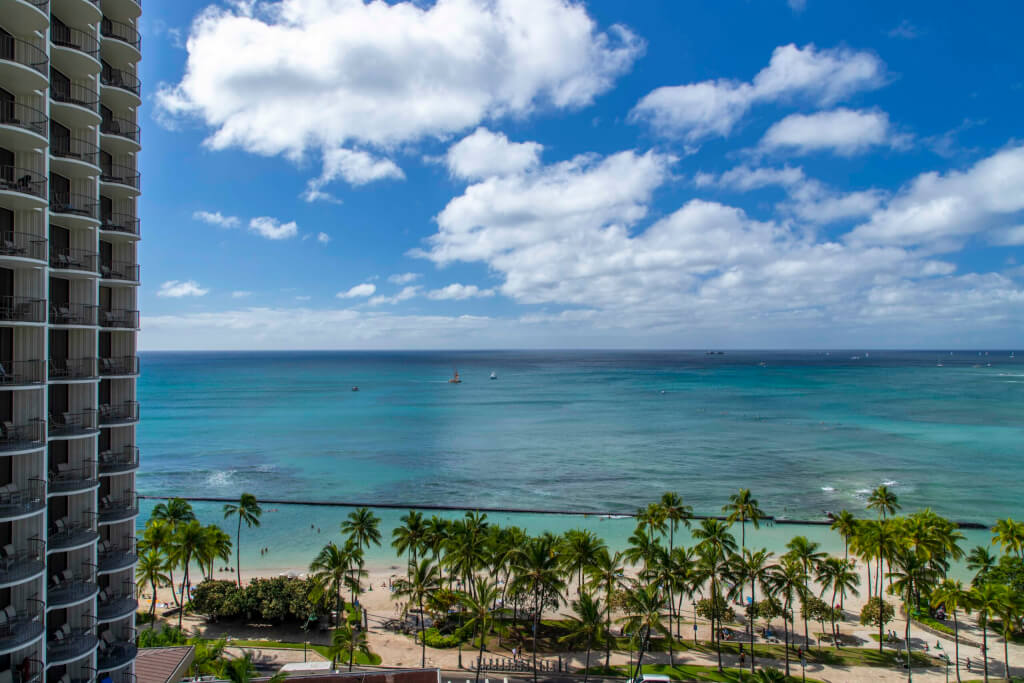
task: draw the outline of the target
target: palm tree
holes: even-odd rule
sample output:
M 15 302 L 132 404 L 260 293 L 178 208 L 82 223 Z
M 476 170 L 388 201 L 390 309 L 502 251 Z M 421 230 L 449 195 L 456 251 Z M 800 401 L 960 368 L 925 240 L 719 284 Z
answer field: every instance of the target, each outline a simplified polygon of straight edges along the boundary
M 894 559 L 895 567 L 890 567 L 889 578 L 893 580 L 890 591 L 902 598 L 905 617 L 905 642 L 907 646 L 907 661 L 908 677 L 912 679 L 912 665 L 910 639 L 910 626 L 912 619 L 912 601 L 919 592 L 927 590 L 935 581 L 938 576 L 937 572 L 915 551 L 908 549 L 898 553 Z
M 407 579 L 399 581 L 394 595 L 408 598 L 419 605 L 419 613 L 418 618 L 420 629 L 421 657 L 421 667 L 425 667 L 425 643 L 424 602 L 430 598 L 440 587 L 440 580 L 438 570 L 438 566 L 428 559 L 421 559 L 418 564 L 414 565 Z
M 849 561 L 849 546 L 851 538 L 856 534 L 858 521 L 852 513 L 845 509 L 834 515 L 830 528 L 840 534 L 844 541 L 844 560 Z M 840 609 L 844 608 L 843 596 L 840 601 Z
M 957 610 L 967 603 L 969 596 L 965 591 L 962 583 L 958 580 L 947 579 L 931 593 L 931 603 L 933 607 L 943 605 L 946 612 L 952 614 L 954 622 L 956 673 L 957 681 L 961 681 L 959 658 L 959 636 Z
M 612 554 L 605 547 L 596 557 L 592 566 L 588 567 L 586 571 L 588 578 L 587 586 L 588 590 L 600 590 L 604 592 L 606 609 L 605 614 L 605 632 L 610 632 L 611 611 L 610 606 L 615 592 L 623 584 L 624 568 L 622 561 L 622 553 L 618 552 Z M 610 664 L 611 639 L 606 639 L 606 656 L 605 667 L 608 668 Z
M 969 611 L 978 611 L 978 624 L 982 631 L 983 637 L 983 644 L 982 651 L 984 671 L 984 681 L 987 683 L 989 679 L 988 666 L 988 649 L 987 645 L 988 623 L 991 618 L 998 617 L 1003 608 L 1004 596 L 1003 587 L 992 583 L 984 583 L 972 587 L 968 594 L 968 601 Z
M 208 525 L 203 528 L 204 535 L 202 543 L 196 550 L 196 560 L 200 567 L 205 573 L 205 579 L 213 580 L 214 565 L 217 559 L 229 563 L 233 544 L 230 536 L 216 525 Z
M 817 580 L 821 588 L 821 597 L 826 591 L 831 590 L 830 610 L 832 639 L 835 648 L 839 649 L 839 639 L 836 624 L 835 598 L 838 592 L 840 599 L 840 611 L 846 594 L 859 595 L 857 587 L 860 583 L 859 574 L 853 570 L 853 564 L 850 560 L 831 557 L 827 557 L 818 565 Z
M 983 582 L 987 577 L 988 573 L 997 565 L 997 559 L 987 547 L 979 545 L 974 547 L 967 555 L 966 566 L 968 570 L 975 572 L 975 576 L 971 583 L 976 585 Z
M 665 513 L 666 519 L 669 525 L 669 549 L 671 553 L 674 549 L 674 534 L 681 522 L 683 524 L 689 528 L 693 510 L 691 506 L 684 504 L 682 498 L 678 493 L 670 492 L 666 492 L 661 496 L 660 504 Z
M 667 516 L 667 511 L 660 503 L 654 502 L 649 504 L 644 508 L 639 509 L 636 514 L 638 524 L 637 529 L 646 529 L 649 536 L 653 538 L 656 534 L 663 535 L 668 531 Z
M 175 497 L 154 506 L 150 520 L 147 524 L 147 533 L 151 523 L 155 526 L 163 526 L 162 532 L 154 529 L 154 533 L 163 535 L 163 539 L 166 543 L 169 563 L 168 562 L 169 574 L 171 579 L 172 589 L 174 584 L 174 570 L 178 562 L 170 548 L 173 543 L 172 538 L 174 531 L 179 524 L 197 520 L 192 507 L 185 499 Z M 172 595 L 177 606 L 182 606 L 178 590 L 172 590 Z
M 343 606 L 342 592 L 349 569 L 350 560 L 347 554 L 334 543 L 331 542 L 324 546 L 309 566 L 309 570 L 315 583 L 314 600 L 326 594 L 335 596 L 336 624 L 340 625 Z
M 752 552 L 744 548 L 741 555 L 735 556 L 733 563 L 733 568 L 738 580 L 736 585 L 739 586 L 749 580 L 751 606 L 756 605 L 756 586 L 759 582 L 762 587 L 767 584 L 772 567 L 770 563 L 773 554 L 764 549 Z M 754 620 L 753 612 L 749 619 L 751 660 L 750 665 L 751 674 L 755 669 Z
M 898 502 L 898 497 L 884 485 L 880 485 L 869 495 L 866 507 L 877 511 L 880 519 L 885 519 L 888 514 L 890 516 L 902 507 Z
M 639 636 L 639 642 L 637 662 L 635 672 L 631 676 L 632 680 L 637 680 L 642 672 L 642 660 L 645 648 L 649 643 L 653 631 L 662 634 L 669 640 L 670 654 L 670 666 L 674 666 L 671 657 L 672 650 L 671 633 L 661 621 L 661 608 L 664 601 L 664 597 L 656 584 L 636 586 L 627 592 L 624 608 L 626 616 L 620 620 L 624 625 L 624 629 Z
M 391 544 L 399 554 L 405 553 L 407 557 L 407 568 L 410 569 L 417 562 L 418 554 L 426 539 L 427 527 L 421 512 L 411 510 L 400 518 L 401 524 L 393 529 L 392 534 L 393 539 Z
M 476 577 L 473 593 L 465 592 L 460 594 L 460 601 L 470 617 L 465 626 L 473 629 L 479 638 L 479 646 L 476 671 L 476 683 L 479 683 L 482 660 L 486 639 L 493 626 L 493 615 L 491 609 L 501 592 L 494 583 L 483 577 Z
M 825 557 L 825 553 L 818 551 L 819 543 L 810 541 L 805 536 L 795 536 L 786 546 L 789 551 L 787 555 L 799 564 L 803 571 L 803 589 L 800 593 L 805 631 L 805 647 L 810 648 L 808 625 L 808 611 L 806 607 L 808 603 L 808 599 L 811 595 L 809 585 L 811 575 L 816 569 L 818 565 Z
M 182 583 L 182 590 L 183 594 L 182 605 L 179 611 L 179 629 L 186 603 L 191 597 L 191 585 L 190 570 L 192 561 L 209 538 L 207 533 L 197 520 L 191 521 L 176 524 L 173 537 L 174 549 L 174 557 L 178 559 L 184 570 L 184 575 Z
M 533 599 L 533 673 L 534 683 L 537 679 L 536 657 L 537 653 L 537 636 L 541 614 L 545 605 L 558 606 L 564 585 L 558 563 L 554 540 L 546 536 L 542 536 L 530 540 L 522 552 L 516 555 L 513 571 L 515 575 L 511 589 L 531 594 Z
M 1020 559 L 1024 560 L 1024 523 L 1014 521 L 1011 517 L 1004 520 L 998 520 L 992 529 L 993 535 L 993 544 L 999 543 L 1005 552 L 1014 552 Z
M 151 629 L 155 627 L 155 614 L 157 599 L 157 589 L 171 584 L 170 577 L 165 573 L 167 566 L 166 556 L 160 551 L 153 549 L 149 549 L 139 555 L 135 573 L 137 586 L 143 590 L 148 584 L 152 590 L 152 597 L 150 611 Z
M 589 592 L 584 592 L 571 605 L 574 615 L 570 617 L 570 623 L 567 628 L 567 633 L 559 638 L 559 642 L 585 643 L 586 651 L 583 683 L 587 683 L 589 676 L 589 666 L 590 656 L 594 643 L 609 638 L 605 620 L 606 613 L 610 614 L 610 610 L 605 609 L 600 600 L 591 596 Z
M 247 652 L 244 655 L 227 660 L 223 665 L 222 670 L 222 677 L 230 683 L 250 683 L 257 675 L 255 667 L 252 661 L 252 654 Z M 268 679 L 267 683 L 281 683 L 286 679 L 286 674 L 279 672 Z
M 1014 634 L 1014 628 L 1024 613 L 1024 596 L 1015 591 L 1011 585 L 1002 585 L 1002 603 L 999 612 L 1004 648 L 1004 673 L 1007 680 L 1011 680 L 1011 672 L 1008 659 L 1008 643 Z
M 643 564 L 643 572 L 646 572 L 651 559 L 659 546 L 657 542 L 648 531 L 646 526 L 641 523 L 627 540 L 629 545 L 624 552 L 623 557 L 635 565 L 641 563 Z
M 730 525 L 737 521 L 741 522 L 741 548 L 745 548 L 745 525 L 748 520 L 752 522 L 755 529 L 759 528 L 760 520 L 764 518 L 765 514 L 759 506 L 758 500 L 753 498 L 749 489 L 741 488 L 737 494 L 730 495 L 729 503 L 722 507 L 722 512 L 728 514 L 727 521 Z
M 781 558 L 781 562 L 772 569 L 769 579 L 770 589 L 774 597 L 782 596 L 783 604 L 783 611 L 785 646 L 785 668 L 787 680 L 790 674 L 789 645 L 789 629 L 788 624 L 792 617 L 792 602 L 795 594 L 802 594 L 804 587 L 804 572 L 802 564 L 788 555 Z
M 718 520 L 704 519 L 693 532 L 693 537 L 698 540 L 696 550 L 700 560 L 697 573 L 702 583 L 710 580 L 711 590 L 712 617 L 711 622 L 712 639 L 716 644 L 719 671 L 723 671 L 720 643 L 716 637 L 715 622 L 721 596 L 719 590 L 719 578 L 728 569 L 728 559 L 736 550 L 735 539 L 725 524 Z
M 232 516 L 237 516 L 238 522 L 235 547 L 236 551 L 236 576 L 239 588 L 241 585 L 240 562 L 240 532 L 243 521 L 248 528 L 259 527 L 262 510 L 255 496 L 249 493 L 242 493 L 239 502 L 225 504 L 223 508 L 224 519 L 228 519 Z
M 341 525 L 341 533 L 354 541 L 360 549 L 368 548 L 371 544 L 381 546 L 380 520 L 369 508 L 361 507 L 350 513 Z
M 577 595 L 581 595 L 583 584 L 583 577 L 584 569 L 594 563 L 599 552 L 607 548 L 604 543 L 594 532 L 583 529 L 576 529 L 565 532 L 560 549 L 563 564 L 569 577 L 575 576 L 577 580 Z

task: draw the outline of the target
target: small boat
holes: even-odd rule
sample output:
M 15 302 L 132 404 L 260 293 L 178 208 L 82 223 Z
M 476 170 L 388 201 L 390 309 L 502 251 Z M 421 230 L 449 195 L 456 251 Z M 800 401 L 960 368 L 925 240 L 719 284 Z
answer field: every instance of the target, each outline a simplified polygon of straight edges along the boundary
M 457 384 L 462 383 L 458 372 L 456 368 L 454 371 L 453 377 L 448 380 L 448 383 L 453 384 Z
M 494 380 L 498 379 L 496 372 L 492 371 L 490 374 L 489 378 L 490 380 Z
M 359 391 L 359 387 L 357 386 L 352 386 L 351 389 L 352 392 L 357 392 Z
M 760 367 L 767 367 L 767 362 L 765 361 L 760 361 L 759 364 Z

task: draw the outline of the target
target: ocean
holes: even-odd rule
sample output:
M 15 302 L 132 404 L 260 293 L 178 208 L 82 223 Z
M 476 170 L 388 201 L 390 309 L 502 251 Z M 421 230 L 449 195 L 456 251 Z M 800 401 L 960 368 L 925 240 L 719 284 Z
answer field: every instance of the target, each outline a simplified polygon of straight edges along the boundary
M 697 513 L 716 514 L 735 490 L 749 487 L 766 512 L 781 518 L 814 519 L 845 508 L 864 516 L 867 493 L 881 483 L 896 491 L 905 511 L 928 507 L 955 520 L 989 524 L 999 517 L 1021 516 L 1024 431 L 1024 359 L 1008 351 L 852 351 L 818 352 L 560 352 L 150 352 L 142 354 L 139 494 L 236 497 L 244 490 L 266 499 L 580 511 L 591 516 L 491 514 L 491 520 L 556 531 L 586 524 L 619 545 L 632 530 L 633 521 L 600 516 L 632 512 L 669 490 L 678 492 Z M 267 505 L 262 528 L 243 537 L 246 566 L 283 567 L 306 565 L 319 546 L 334 536 L 347 509 Z M 834 551 L 842 545 L 827 528 L 780 525 L 753 534 L 753 543 L 778 546 L 795 533 L 807 533 Z M 205 522 L 220 518 L 220 504 L 195 505 Z M 401 512 L 378 510 L 388 528 Z M 373 559 L 380 565 L 394 560 L 383 549 Z M 972 543 L 987 540 L 985 532 L 972 532 Z M 462 384 L 447 382 L 457 368 Z M 142 525 L 153 503 L 143 504 Z

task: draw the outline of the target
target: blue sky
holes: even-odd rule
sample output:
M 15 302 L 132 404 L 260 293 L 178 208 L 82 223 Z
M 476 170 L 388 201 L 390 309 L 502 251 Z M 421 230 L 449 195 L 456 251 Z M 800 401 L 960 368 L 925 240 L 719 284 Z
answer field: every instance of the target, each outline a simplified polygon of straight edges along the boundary
M 622 347 L 626 348 L 842 347 L 1007 348 L 1019 343 L 1024 307 L 1024 75 L 1017 34 L 1024 12 L 1018 3 L 833 2 L 784 0 L 640 3 L 519 0 L 365 3 L 355 0 L 248 0 L 218 4 L 185 1 L 147 5 L 144 15 L 142 201 L 143 349 Z

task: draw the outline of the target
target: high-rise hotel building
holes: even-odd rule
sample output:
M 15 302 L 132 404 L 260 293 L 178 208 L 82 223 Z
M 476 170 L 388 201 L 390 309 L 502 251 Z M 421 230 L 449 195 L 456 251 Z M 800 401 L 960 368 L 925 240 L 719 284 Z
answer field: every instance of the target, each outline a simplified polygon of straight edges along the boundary
M 139 367 L 136 351 L 139 222 L 137 217 L 140 83 L 136 74 L 141 50 L 137 26 L 142 0 L 0 0 L 0 683 L 65 683 L 109 680 L 128 683 L 134 679 L 134 617 L 138 603 L 134 588 L 136 498 L 135 475 L 139 461 L 135 437 L 139 413 L 135 390 Z

